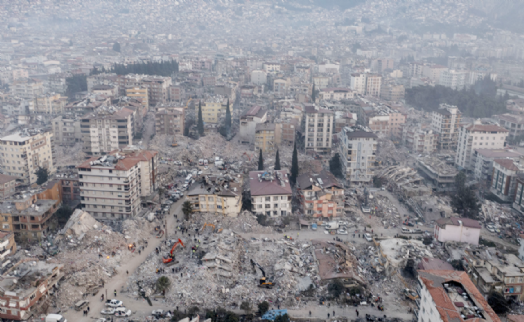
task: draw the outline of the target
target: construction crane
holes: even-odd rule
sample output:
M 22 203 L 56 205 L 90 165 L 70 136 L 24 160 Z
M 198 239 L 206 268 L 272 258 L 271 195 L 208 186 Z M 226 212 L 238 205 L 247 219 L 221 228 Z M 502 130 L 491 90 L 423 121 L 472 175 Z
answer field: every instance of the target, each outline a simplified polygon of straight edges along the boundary
M 187 102 L 185 106 L 185 109 L 187 109 L 189 105 L 189 104 L 192 100 L 192 98 L 190 98 Z
M 258 287 L 273 288 L 274 284 L 274 279 L 273 277 L 269 278 L 267 278 L 265 272 L 261 266 L 257 263 L 250 259 L 254 272 L 256 273 L 256 267 L 258 267 L 262 273 L 263 277 L 260 278 Z
M 174 257 L 174 251 L 178 245 L 181 245 L 182 247 L 186 247 L 185 246 L 181 240 L 182 239 L 178 239 L 178 241 L 173 245 L 171 250 L 169 254 L 167 256 L 163 258 L 163 263 L 167 264 L 173 261 Z

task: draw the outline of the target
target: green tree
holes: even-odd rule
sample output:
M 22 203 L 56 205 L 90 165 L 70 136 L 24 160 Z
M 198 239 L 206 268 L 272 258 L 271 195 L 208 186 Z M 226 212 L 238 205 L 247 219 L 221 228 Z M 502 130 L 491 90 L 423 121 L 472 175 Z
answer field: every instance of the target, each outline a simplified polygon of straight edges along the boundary
M 496 314 L 500 315 L 504 315 L 506 313 L 510 310 L 510 305 L 509 303 L 502 294 L 498 292 L 492 291 L 488 296 L 487 300 L 488 304 L 492 307 Z
M 465 217 L 476 219 L 480 210 L 480 204 L 478 201 L 474 191 L 470 188 L 466 186 L 466 175 L 463 170 L 456 175 L 455 179 L 455 183 L 456 191 L 451 197 L 451 205 L 453 209 L 456 213 L 461 214 Z
M 281 168 L 279 156 L 279 150 L 277 149 L 275 160 L 274 170 L 281 170 Z
M 161 205 L 165 194 L 165 189 L 161 187 L 159 187 L 158 190 L 159 200 L 159 202 Z
M 340 161 L 340 157 L 339 153 L 336 153 L 329 162 L 330 171 L 334 176 L 338 178 L 342 178 L 344 177 L 342 167 L 342 165 Z
M 292 161 L 290 177 L 290 182 L 293 184 L 291 185 L 295 185 L 299 172 L 298 161 L 298 154 L 297 150 L 296 143 L 295 141 L 292 157 Z
M 230 131 L 232 123 L 232 119 L 231 115 L 229 99 L 227 101 L 226 111 L 225 120 L 225 125 L 228 135 L 230 132 Z
M 87 91 L 87 76 L 83 74 L 75 74 L 71 77 L 66 78 L 66 94 L 70 100 L 72 100 L 77 92 Z
M 49 172 L 47 168 L 42 167 L 38 167 L 38 168 L 35 172 L 37 179 L 36 183 L 39 185 L 40 185 L 48 181 L 49 176 Z
M 275 317 L 274 322 L 289 322 L 290 320 L 288 315 L 287 313 L 283 315 L 279 315 Z
M 315 102 L 316 98 L 316 90 L 315 85 L 313 82 L 312 93 L 312 97 L 311 95 L 312 101 L 313 102 Z
M 258 304 L 258 309 L 259 313 L 261 316 L 265 314 L 269 309 L 269 303 L 266 301 L 264 301 Z
M 62 228 L 67 222 L 71 216 L 73 212 L 73 210 L 69 207 L 67 205 L 63 205 L 56 211 L 56 215 L 58 223 Z
M 198 113 L 198 118 L 197 127 L 199 135 L 204 135 L 204 125 L 202 115 L 201 103 L 199 100 Z
M 344 290 L 344 288 L 343 284 L 339 279 L 335 279 L 330 283 L 328 285 L 328 291 L 333 297 L 337 298 L 341 295 Z
M 433 239 L 431 235 L 426 235 L 423 239 L 423 244 L 426 245 L 430 245 L 433 241 Z
M 191 213 L 192 215 L 193 210 L 193 206 L 191 202 L 189 201 L 185 201 L 182 206 L 182 211 L 186 220 L 189 220 Z
M 158 278 L 155 284 L 155 287 L 158 293 L 163 293 L 171 286 L 171 282 L 169 278 L 165 276 L 162 276 Z
M 119 52 L 120 54 L 121 50 L 121 47 L 119 43 L 117 42 L 116 41 L 113 45 L 112 49 L 114 50 L 112 51 Z
M 243 301 L 240 306 L 240 309 L 244 310 L 246 313 L 246 314 L 250 312 L 252 308 L 250 303 L 247 301 Z
M 259 153 L 258 170 L 260 171 L 264 170 L 264 165 L 263 161 L 262 148 L 261 150 L 260 148 Z

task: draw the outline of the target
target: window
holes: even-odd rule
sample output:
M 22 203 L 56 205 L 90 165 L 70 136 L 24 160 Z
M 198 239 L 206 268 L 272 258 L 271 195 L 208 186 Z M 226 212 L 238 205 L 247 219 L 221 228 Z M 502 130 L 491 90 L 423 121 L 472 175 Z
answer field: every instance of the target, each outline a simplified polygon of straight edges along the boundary
M 265 204 L 265 208 L 268 209 L 270 208 L 270 204 Z

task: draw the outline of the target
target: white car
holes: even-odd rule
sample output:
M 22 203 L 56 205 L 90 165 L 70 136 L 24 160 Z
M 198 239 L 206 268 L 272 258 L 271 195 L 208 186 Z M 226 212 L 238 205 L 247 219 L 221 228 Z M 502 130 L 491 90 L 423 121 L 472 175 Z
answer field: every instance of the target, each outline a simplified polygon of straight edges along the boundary
M 116 309 L 114 315 L 117 316 L 126 316 L 126 317 L 131 315 L 131 310 L 126 310 L 126 308 L 124 307 L 120 307 Z
M 373 241 L 373 239 L 371 235 L 372 234 L 367 233 L 365 235 L 364 233 L 364 238 L 369 242 Z
M 348 233 L 348 231 L 346 229 L 342 228 L 341 228 L 337 230 L 337 233 L 343 235 L 347 235 Z
M 115 299 L 110 299 L 112 300 L 107 300 L 105 304 L 106 306 L 115 308 L 123 305 L 123 302 L 119 300 Z
M 489 232 L 494 233 L 496 232 L 495 227 L 496 226 L 491 225 L 487 225 L 486 228 Z
M 101 313 L 101 314 L 106 315 L 112 315 L 114 314 L 116 310 L 113 308 L 106 308 L 102 310 Z

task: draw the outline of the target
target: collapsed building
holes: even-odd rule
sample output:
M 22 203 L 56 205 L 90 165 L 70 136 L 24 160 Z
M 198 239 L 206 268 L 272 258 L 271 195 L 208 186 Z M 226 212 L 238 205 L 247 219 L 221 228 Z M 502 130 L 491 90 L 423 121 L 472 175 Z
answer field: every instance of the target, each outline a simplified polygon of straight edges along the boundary
M 417 167 L 422 176 L 426 179 L 426 183 L 432 187 L 435 190 L 439 192 L 448 191 L 453 191 L 455 188 L 455 177 L 458 173 L 458 170 L 453 166 L 454 161 L 450 156 L 442 155 L 437 157 L 427 156 L 422 156 L 417 159 Z
M 187 198 L 192 204 L 194 212 L 206 212 L 236 217 L 241 212 L 242 206 L 242 189 L 243 179 L 241 175 L 218 174 L 210 175 L 204 176 L 201 182 L 194 184 L 187 193 Z

